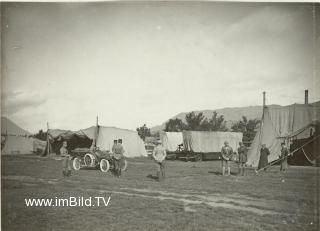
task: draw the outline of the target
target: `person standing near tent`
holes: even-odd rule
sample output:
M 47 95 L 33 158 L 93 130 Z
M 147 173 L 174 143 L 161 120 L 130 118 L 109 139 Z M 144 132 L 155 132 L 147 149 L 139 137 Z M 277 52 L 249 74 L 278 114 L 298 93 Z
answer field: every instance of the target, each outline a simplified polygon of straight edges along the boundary
M 281 153 L 279 157 L 281 160 L 281 162 L 280 171 L 284 171 L 283 172 L 287 170 L 288 168 L 287 158 L 289 154 L 289 150 L 288 149 L 285 145 L 285 143 L 281 143 Z
M 264 168 L 264 171 L 266 171 L 266 168 L 263 167 L 266 167 L 268 164 L 268 156 L 270 155 L 270 151 L 269 150 L 266 146 L 266 144 L 262 144 L 262 146 L 260 150 L 260 157 L 258 166 L 258 170 Z
M 121 176 L 121 169 L 122 159 L 123 161 L 125 151 L 123 146 L 122 143 L 122 139 L 118 139 L 117 143 L 114 147 L 114 152 L 113 156 L 114 158 L 115 172 L 118 178 L 119 177 Z
M 62 147 L 60 149 L 60 153 L 63 158 L 62 164 L 63 166 L 63 175 L 66 176 L 71 176 L 71 168 L 70 164 L 71 160 L 70 160 L 71 158 L 68 152 L 67 147 L 67 141 L 63 141 Z
M 114 153 L 116 145 L 117 145 L 117 140 L 114 140 L 113 143 L 112 149 L 112 153 Z
M 157 170 L 157 176 L 159 182 L 160 180 L 165 178 L 165 165 L 166 151 L 164 147 L 163 148 L 162 143 L 160 140 L 157 142 L 157 146 L 154 148 L 153 153 L 152 155 L 157 164 L 158 169 Z
M 239 174 L 243 176 L 244 176 L 244 170 L 245 172 L 244 166 L 247 161 L 247 149 L 245 145 L 241 142 L 239 142 L 238 154 L 239 156 Z
M 221 150 L 222 160 L 222 175 L 225 175 L 225 170 L 227 166 L 228 174 L 227 173 L 228 177 L 231 173 L 230 165 L 229 163 L 231 158 L 233 154 L 233 149 L 230 147 L 228 142 L 226 141 L 225 140 L 224 145 Z

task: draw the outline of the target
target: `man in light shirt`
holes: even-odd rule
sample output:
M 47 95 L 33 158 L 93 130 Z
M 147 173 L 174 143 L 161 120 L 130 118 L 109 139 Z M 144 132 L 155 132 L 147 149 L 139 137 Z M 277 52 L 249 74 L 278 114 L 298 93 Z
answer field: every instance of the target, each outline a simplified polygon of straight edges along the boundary
M 67 147 L 67 141 L 63 141 L 62 147 L 60 149 L 60 153 L 63 158 L 62 164 L 63 166 L 63 176 L 71 176 L 71 168 L 70 164 L 71 160 L 71 157 L 68 152 Z
M 224 145 L 221 150 L 222 160 L 222 175 L 225 175 L 225 170 L 227 166 L 228 175 L 229 177 L 231 173 L 230 168 L 230 163 L 229 163 L 233 154 L 233 149 L 230 147 L 228 142 L 226 141 L 225 140 Z
M 117 177 L 120 177 L 121 175 L 121 167 L 124 156 L 125 151 L 123 146 L 122 143 L 122 139 L 118 139 L 117 143 L 113 148 L 114 153 L 113 154 L 114 161 L 115 167 L 115 172 Z
M 166 151 L 164 147 L 162 145 L 161 141 L 158 141 L 156 146 L 153 151 L 153 155 L 152 155 L 157 164 L 158 169 L 157 170 L 157 176 L 159 181 L 160 181 L 165 178 L 165 165 Z

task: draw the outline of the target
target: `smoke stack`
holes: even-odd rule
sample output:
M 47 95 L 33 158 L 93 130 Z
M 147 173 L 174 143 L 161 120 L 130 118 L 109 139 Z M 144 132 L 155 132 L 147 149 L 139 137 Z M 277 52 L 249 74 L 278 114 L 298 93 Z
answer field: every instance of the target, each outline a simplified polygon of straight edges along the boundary
M 266 92 L 264 90 L 263 95 L 263 107 L 267 106 L 266 105 Z
M 308 104 L 308 90 L 305 90 L 305 104 Z

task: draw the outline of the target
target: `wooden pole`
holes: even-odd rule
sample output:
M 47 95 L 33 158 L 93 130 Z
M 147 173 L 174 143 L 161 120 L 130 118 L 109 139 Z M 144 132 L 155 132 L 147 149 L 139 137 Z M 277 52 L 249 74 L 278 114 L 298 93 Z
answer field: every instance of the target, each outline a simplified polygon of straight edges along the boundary
M 47 121 L 47 155 L 48 157 L 50 153 L 50 149 L 49 134 L 49 124 Z
M 308 90 L 305 90 L 305 104 L 308 104 Z

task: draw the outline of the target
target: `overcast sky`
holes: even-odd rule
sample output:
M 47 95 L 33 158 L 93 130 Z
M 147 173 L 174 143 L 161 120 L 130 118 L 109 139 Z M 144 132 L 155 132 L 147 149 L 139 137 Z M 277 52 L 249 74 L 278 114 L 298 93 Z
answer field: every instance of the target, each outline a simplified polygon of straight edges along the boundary
M 304 89 L 310 89 L 310 102 L 319 100 L 320 81 L 315 66 L 319 67 L 320 39 L 315 30 L 316 22 L 319 28 L 319 11 L 313 12 L 313 4 L 221 3 L 193 3 L 189 2 L 171 3 L 121 3 L 34 3 L 4 4 L 2 13 L 2 113 L 24 128 L 32 132 L 45 129 L 47 120 L 52 128 L 71 129 L 75 130 L 93 125 L 97 114 L 102 125 L 133 129 L 146 122 L 148 126 L 158 125 L 178 113 L 194 110 L 260 105 L 262 101 L 262 91 L 267 91 L 267 104 L 284 104 L 303 103 Z

